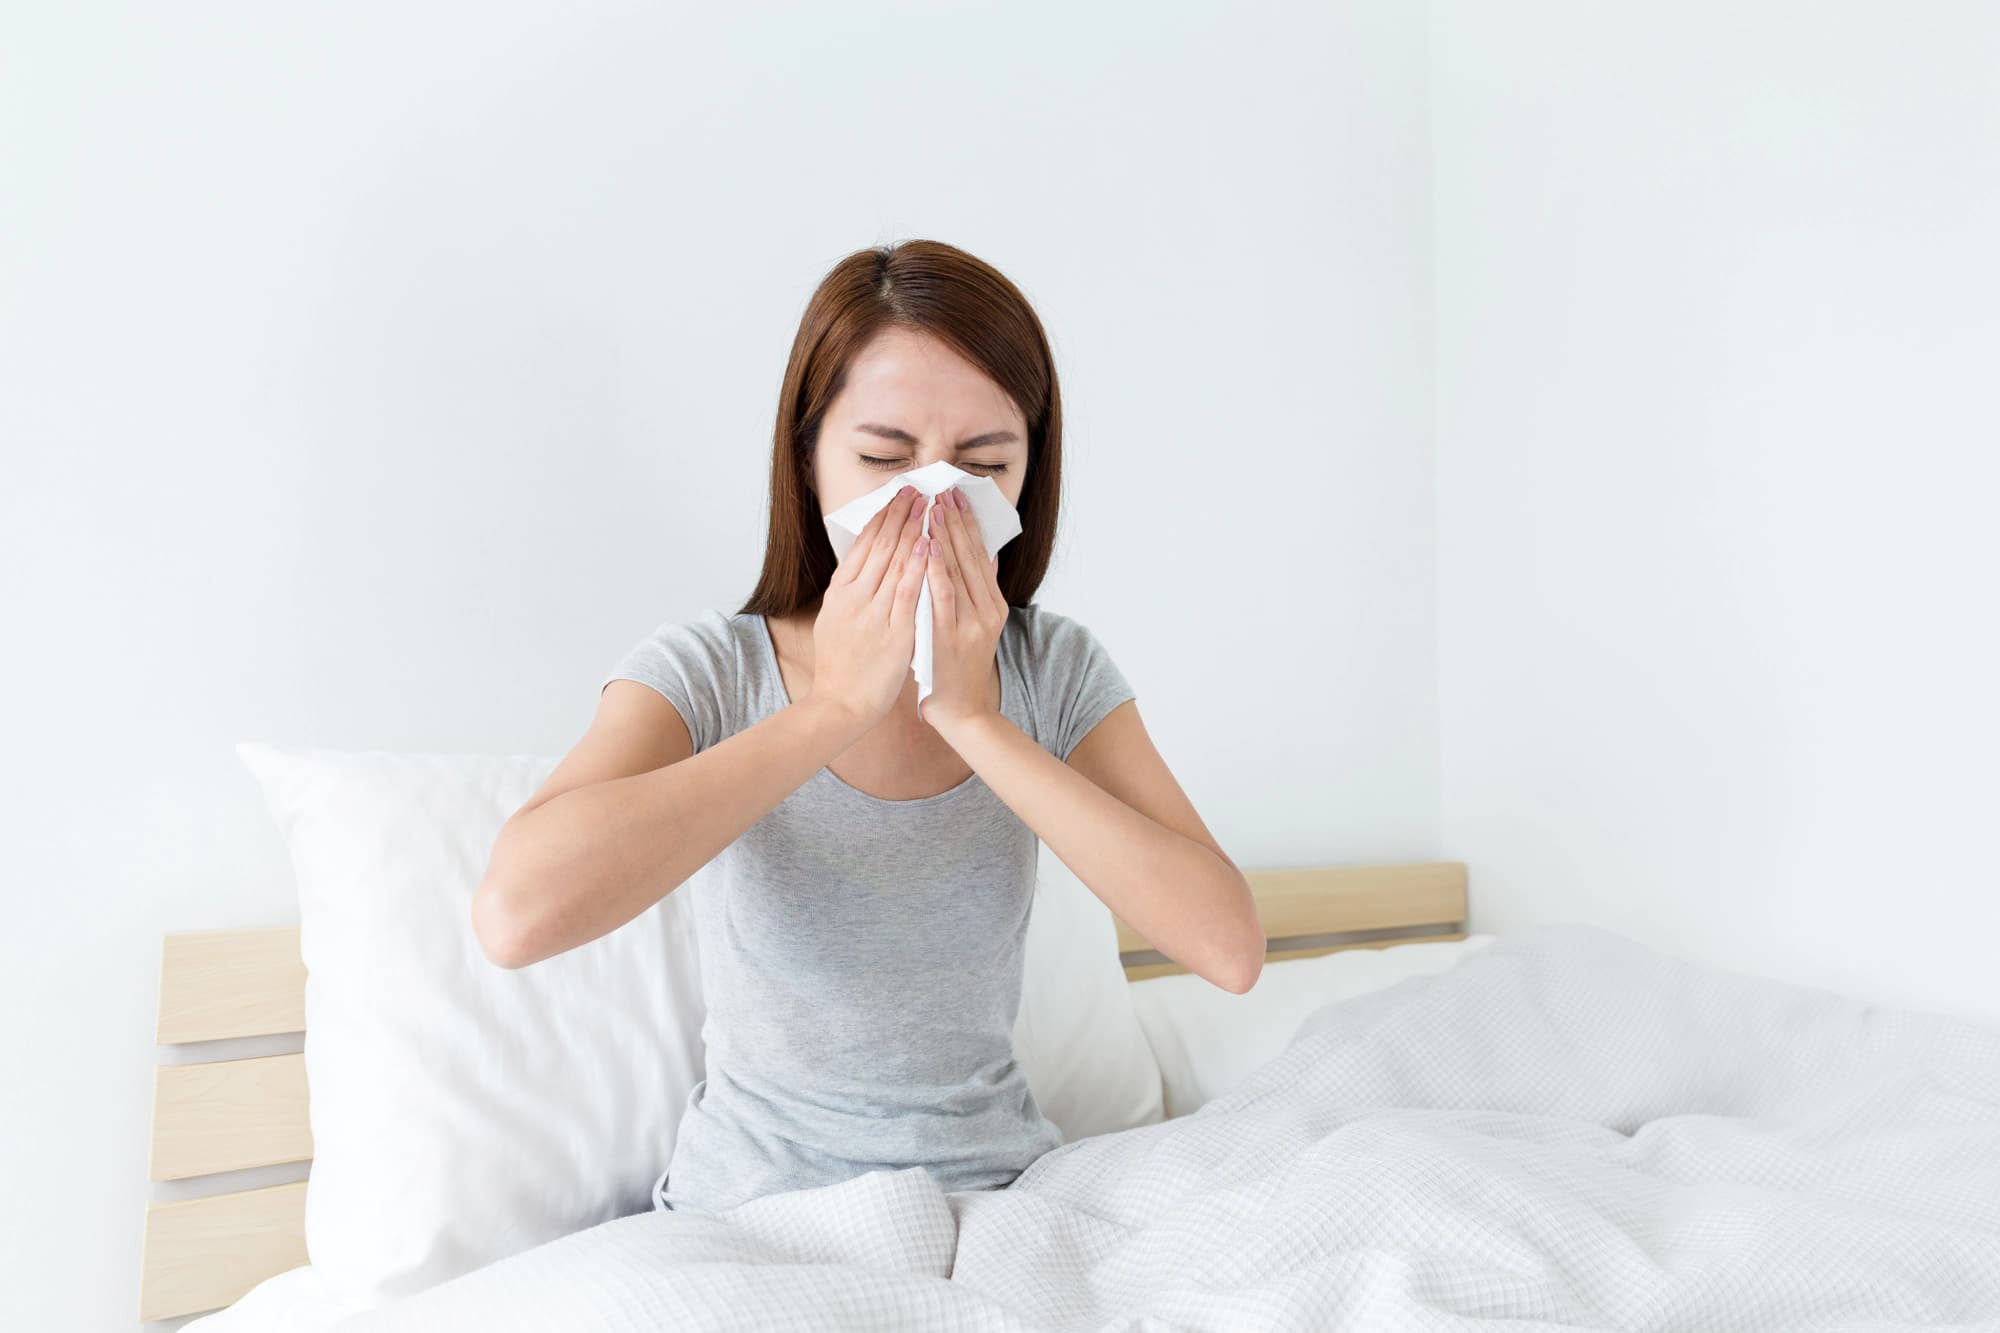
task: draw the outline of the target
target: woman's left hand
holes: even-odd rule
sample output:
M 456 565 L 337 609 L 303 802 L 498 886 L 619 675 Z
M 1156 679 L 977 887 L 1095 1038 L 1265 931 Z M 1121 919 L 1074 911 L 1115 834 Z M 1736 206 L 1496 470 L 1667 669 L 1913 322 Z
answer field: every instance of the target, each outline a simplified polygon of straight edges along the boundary
M 920 717 L 940 731 L 972 718 L 997 711 L 988 694 L 998 640 L 1009 616 L 1009 607 L 997 584 L 997 556 L 988 556 L 978 525 L 962 493 L 953 487 L 937 495 L 928 530 L 932 541 L 927 573 L 933 613 L 933 690 L 920 704 Z

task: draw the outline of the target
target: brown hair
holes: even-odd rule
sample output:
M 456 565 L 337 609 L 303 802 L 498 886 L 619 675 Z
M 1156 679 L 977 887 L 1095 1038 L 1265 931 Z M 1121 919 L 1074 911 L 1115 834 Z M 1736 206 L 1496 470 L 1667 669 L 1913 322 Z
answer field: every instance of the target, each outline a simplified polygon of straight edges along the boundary
M 1011 396 L 1027 424 L 1026 478 L 1016 506 L 1023 531 L 1000 549 L 997 582 L 1009 605 L 1028 605 L 1046 572 L 1054 542 L 1061 475 L 1061 411 L 1057 375 L 1045 332 L 1025 297 L 1002 273 L 966 252 L 942 242 L 916 239 L 856 251 L 835 265 L 816 288 L 797 331 L 782 384 L 774 432 L 768 544 L 758 584 L 739 612 L 781 617 L 811 605 L 825 591 L 837 563 L 811 483 L 813 457 L 825 412 L 842 389 L 852 358 L 883 328 L 901 326 L 933 335 L 982 370 Z

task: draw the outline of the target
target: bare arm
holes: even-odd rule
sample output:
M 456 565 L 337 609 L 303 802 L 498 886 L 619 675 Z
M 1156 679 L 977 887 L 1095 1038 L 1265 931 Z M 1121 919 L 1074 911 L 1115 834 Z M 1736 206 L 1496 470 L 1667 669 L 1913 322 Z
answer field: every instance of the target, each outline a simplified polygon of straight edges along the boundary
M 608 934 L 659 902 L 876 724 L 897 698 L 910 674 L 915 608 L 926 567 L 915 547 L 924 522 L 917 489 L 906 486 L 869 521 L 834 571 L 814 621 L 814 680 L 808 692 L 769 717 L 695 755 L 685 719 L 657 690 L 622 677 L 605 682 L 590 728 L 533 797 L 504 823 L 474 901 L 471 923 L 486 957 L 505 968 L 525 967 Z
M 1114 707 L 1075 747 L 1066 763 L 1058 760 L 997 712 L 942 725 L 939 730 L 991 788 L 1110 909 L 1158 950 L 1224 990 L 1241 994 L 1253 988 L 1263 966 L 1267 941 L 1249 882 L 1213 837 L 1150 740 L 1134 699 Z
M 868 729 L 852 710 L 831 698 L 810 695 L 696 755 L 684 719 L 664 697 L 642 683 L 620 679 L 606 683 L 589 729 L 530 800 L 504 823 L 472 907 L 472 925 L 486 957 L 502 967 L 522 968 L 608 934 L 665 898 Z

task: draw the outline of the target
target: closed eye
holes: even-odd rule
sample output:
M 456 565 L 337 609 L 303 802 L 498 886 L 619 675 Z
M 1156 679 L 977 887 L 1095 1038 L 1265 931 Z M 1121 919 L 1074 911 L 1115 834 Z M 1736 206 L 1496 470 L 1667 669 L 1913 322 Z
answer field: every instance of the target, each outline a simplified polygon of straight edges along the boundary
M 1004 464 L 997 465 L 973 462 L 956 465 L 969 470 L 979 470 L 982 475 L 996 475 L 1006 472 L 1008 465 Z M 862 461 L 867 465 L 880 467 L 895 466 L 908 469 L 909 465 L 907 460 L 892 458 L 878 458 L 862 454 Z

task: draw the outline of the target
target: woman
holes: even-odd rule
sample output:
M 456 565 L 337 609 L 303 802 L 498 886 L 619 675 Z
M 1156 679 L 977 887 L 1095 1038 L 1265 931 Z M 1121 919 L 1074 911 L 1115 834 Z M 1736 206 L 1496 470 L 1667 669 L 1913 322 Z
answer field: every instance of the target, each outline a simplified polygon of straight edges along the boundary
M 1147 736 L 1125 677 L 1083 624 L 1031 604 L 1054 539 L 1061 454 L 1060 398 L 1041 323 L 1013 284 L 988 265 L 947 244 L 915 240 L 851 254 L 827 275 L 807 308 L 785 375 L 775 433 L 769 542 L 759 584 L 741 611 L 664 624 L 625 655 L 604 682 L 591 728 L 499 836 L 473 912 L 486 955 L 520 968 L 616 930 L 713 863 L 693 903 L 706 999 L 706 1077 L 691 1094 L 654 1206 L 718 1211 L 755 1197 L 923 1164 L 946 1190 L 1001 1188 L 1061 1139 L 1037 1107 L 1011 1051 L 1039 838 L 1147 941 L 1221 987 L 1242 993 L 1260 973 L 1265 941 L 1246 880 L 1210 835 Z M 821 517 L 897 475 L 939 460 L 992 479 L 1019 511 L 1023 531 L 989 561 L 975 522 L 948 491 L 929 501 L 906 486 L 836 562 Z M 919 713 L 911 662 L 921 581 L 932 589 L 934 685 Z

